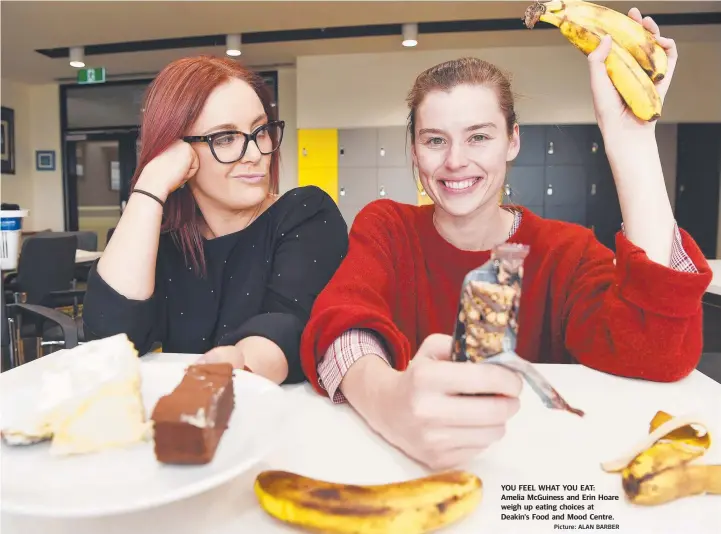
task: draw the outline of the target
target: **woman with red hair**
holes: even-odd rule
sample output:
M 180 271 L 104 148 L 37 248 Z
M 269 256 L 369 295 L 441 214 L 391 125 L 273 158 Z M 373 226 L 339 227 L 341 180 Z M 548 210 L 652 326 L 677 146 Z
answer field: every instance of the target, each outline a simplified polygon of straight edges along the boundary
M 205 360 L 226 361 L 283 384 L 303 381 L 299 355 L 300 338 L 315 299 L 337 269 L 347 251 L 347 227 L 334 201 L 318 187 L 298 187 L 279 197 L 279 150 L 285 122 L 277 120 L 262 78 L 230 59 L 204 56 L 182 59 L 167 66 L 150 85 L 144 105 L 141 132 L 142 147 L 127 206 L 103 254 L 89 276 L 84 308 L 84 327 L 87 340 L 126 332 L 142 355 L 156 342 L 161 342 L 163 351 L 204 354 Z

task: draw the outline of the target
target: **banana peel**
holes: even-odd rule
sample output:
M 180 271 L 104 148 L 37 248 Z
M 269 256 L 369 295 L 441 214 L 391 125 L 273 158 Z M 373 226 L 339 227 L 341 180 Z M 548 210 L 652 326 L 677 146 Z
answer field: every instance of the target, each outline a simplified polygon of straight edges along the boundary
M 387 534 L 401 532 L 405 534 L 423 534 L 456 522 L 473 511 L 482 499 L 482 481 L 475 475 L 462 471 L 450 471 L 412 480 L 382 485 L 351 485 L 328 482 L 285 471 L 272 470 L 261 472 L 256 478 L 254 489 L 261 508 L 271 516 L 283 522 L 312 531 L 342 534 Z
M 696 417 L 674 417 L 663 411 L 658 411 L 649 425 L 649 434 L 626 454 L 619 458 L 604 463 L 600 466 L 607 472 L 621 472 L 623 491 L 631 503 L 641 505 L 659 505 L 690 496 L 706 494 L 721 494 L 721 465 L 690 464 L 692 461 L 702 456 L 711 447 L 711 437 L 704 424 Z

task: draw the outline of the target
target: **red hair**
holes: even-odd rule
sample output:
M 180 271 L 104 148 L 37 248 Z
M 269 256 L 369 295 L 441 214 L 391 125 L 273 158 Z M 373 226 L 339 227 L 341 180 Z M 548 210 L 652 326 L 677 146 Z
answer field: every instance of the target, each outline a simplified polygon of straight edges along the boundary
M 196 57 L 184 58 L 171 63 L 162 70 L 149 86 L 145 98 L 141 124 L 141 148 L 137 167 L 131 182 L 131 192 L 144 168 L 152 160 L 185 135 L 198 118 L 210 93 L 218 86 L 232 78 L 243 80 L 252 87 L 260 99 L 269 120 L 274 120 L 275 108 L 271 106 L 271 98 L 264 80 L 257 74 L 231 59 L 204 55 Z M 169 195 L 164 207 L 161 233 L 170 233 L 184 255 L 186 263 L 192 266 L 196 273 L 205 273 L 205 263 L 201 230 L 202 215 L 189 188 L 185 187 L 175 191 Z M 279 183 L 279 150 L 271 154 L 270 173 L 270 193 L 278 194 Z

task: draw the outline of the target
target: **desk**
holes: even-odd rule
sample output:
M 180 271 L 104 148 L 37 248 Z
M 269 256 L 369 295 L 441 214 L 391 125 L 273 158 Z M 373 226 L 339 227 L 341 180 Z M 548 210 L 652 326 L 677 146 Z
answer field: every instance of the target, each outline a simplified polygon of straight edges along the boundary
M 102 251 L 89 251 L 77 249 L 75 255 L 75 265 L 81 266 L 92 263 L 101 257 L 103 253 Z M 17 272 L 17 269 L 11 269 L 2 271 L 3 277 L 8 274 L 15 273 Z
M 599 462 L 616 456 L 647 432 L 649 421 L 659 408 L 673 414 L 697 411 L 708 425 L 715 443 L 702 461 L 721 463 L 721 386 L 697 371 L 682 381 L 669 384 L 650 383 L 614 377 L 577 365 L 538 365 L 540 369 L 571 404 L 587 411 L 586 419 L 545 409 L 527 385 L 522 394 L 522 408 L 510 423 L 506 437 L 466 468 L 481 476 L 485 490 L 483 501 L 474 513 L 461 522 L 441 531 L 445 534 L 532 534 L 552 532 L 552 522 L 501 521 L 501 505 L 518 501 L 501 501 L 501 484 L 591 484 L 601 493 L 621 496 L 621 501 L 595 501 L 595 513 L 612 515 L 619 528 L 613 531 L 625 534 L 680 533 L 709 534 L 718 532 L 721 496 L 704 496 L 680 500 L 660 507 L 638 507 L 627 504 L 622 497 L 620 475 L 601 472 Z M 423 476 L 425 471 L 370 431 L 348 405 L 336 406 L 314 392 L 308 384 L 283 387 L 295 410 L 282 447 L 254 469 L 231 482 L 200 495 L 156 509 L 109 518 L 77 520 L 35 519 L 2 515 L 3 534 L 156 534 L 161 533 L 184 534 L 289 534 L 301 532 L 277 523 L 258 507 L 252 488 L 253 479 L 261 469 L 284 469 L 323 479 L 361 484 L 380 483 Z M 143 357 L 143 366 L 165 361 L 194 361 L 193 355 L 151 354 Z M 0 375 L 0 381 L 9 379 L 15 370 Z M 237 409 L 253 409 L 241 404 Z

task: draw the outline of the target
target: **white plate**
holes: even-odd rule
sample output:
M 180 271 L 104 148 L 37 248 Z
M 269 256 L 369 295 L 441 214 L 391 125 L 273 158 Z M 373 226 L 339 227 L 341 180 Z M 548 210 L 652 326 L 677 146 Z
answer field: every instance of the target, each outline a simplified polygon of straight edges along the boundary
M 285 396 L 280 387 L 256 375 L 240 372 L 235 374 L 234 385 L 236 403 L 229 425 L 220 442 L 213 461 L 203 466 L 177 466 L 160 464 L 155 459 L 152 440 L 131 448 L 73 457 L 51 457 L 47 443 L 23 447 L 11 447 L 3 442 L 1 451 L 2 511 L 26 515 L 61 517 L 91 517 L 135 511 L 165 504 L 203 492 L 227 482 L 264 459 L 282 441 Z M 170 392 L 181 379 L 187 365 L 180 363 L 149 363 L 141 365 L 144 401 L 149 415 L 160 396 Z M 39 381 L 35 374 L 27 374 L 24 380 L 2 388 L 0 413 L 17 410 L 31 402 Z

